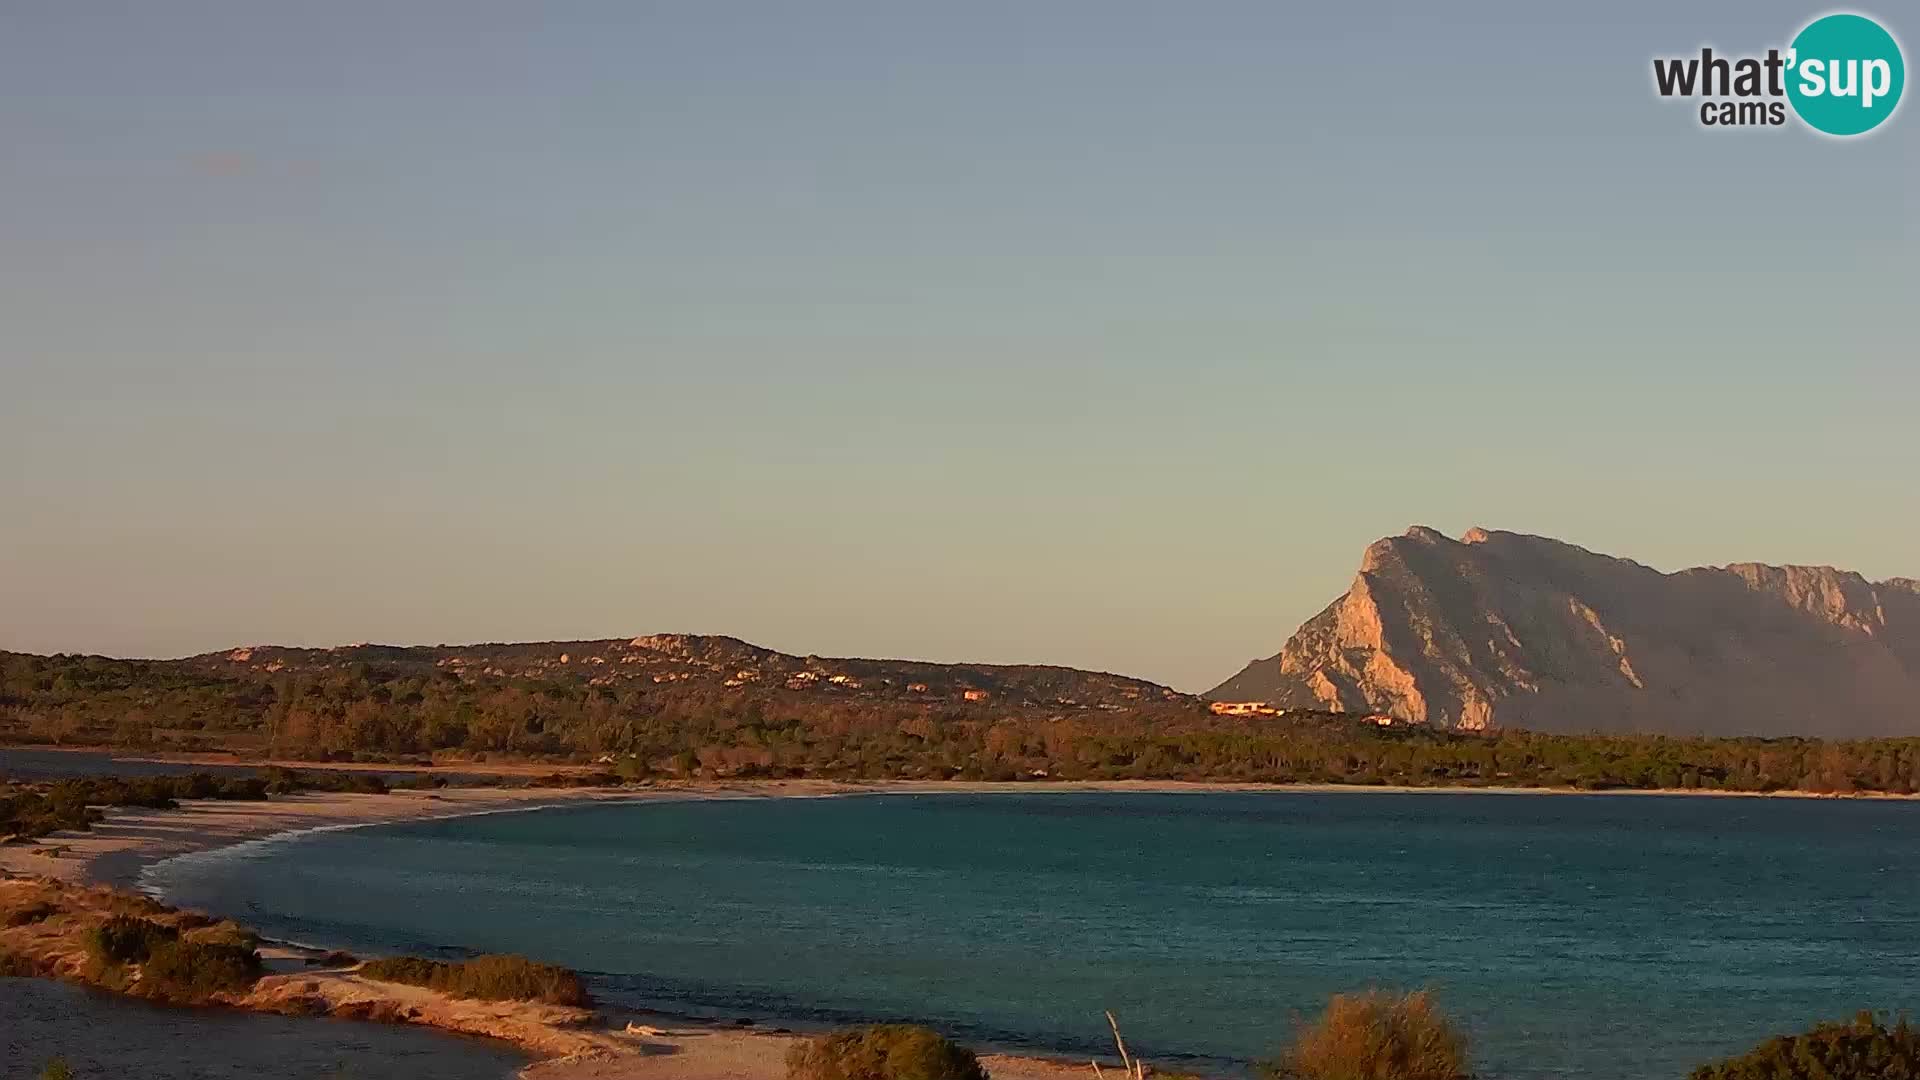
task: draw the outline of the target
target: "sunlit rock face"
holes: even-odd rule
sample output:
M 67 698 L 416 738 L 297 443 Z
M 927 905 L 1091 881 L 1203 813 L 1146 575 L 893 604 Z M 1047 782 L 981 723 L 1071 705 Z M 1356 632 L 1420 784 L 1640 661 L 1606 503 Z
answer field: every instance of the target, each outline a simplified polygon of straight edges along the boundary
M 1907 578 L 1872 584 L 1857 573 L 1825 567 L 1743 564 L 1666 573 L 1554 540 L 1475 528 L 1456 541 L 1423 526 L 1369 545 L 1349 591 L 1299 629 L 1276 656 L 1254 662 L 1208 696 L 1377 713 L 1454 729 L 1524 728 L 1547 731 L 1852 736 L 1920 734 L 1920 584 Z

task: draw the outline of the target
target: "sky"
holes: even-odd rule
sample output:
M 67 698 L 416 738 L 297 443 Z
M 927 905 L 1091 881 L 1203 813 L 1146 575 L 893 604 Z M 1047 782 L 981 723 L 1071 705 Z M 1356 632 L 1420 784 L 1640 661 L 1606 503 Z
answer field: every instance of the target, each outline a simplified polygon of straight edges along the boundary
M 0 649 L 169 657 L 246 644 L 445 643 L 721 632 L 794 653 L 1070 664 L 1207 689 L 1345 591 L 1367 543 L 1421 522 L 1456 536 L 1475 525 L 1549 535 L 1666 569 L 1760 559 L 1920 577 L 1920 117 L 1911 101 L 1873 136 L 1842 142 L 1796 128 L 1714 132 L 1652 90 L 1651 57 L 1779 46 L 1822 8 L 1765 0 L 1609 3 L 881 2 L 124 2 L 0 0 Z M 1892 5 L 1879 13 L 1915 58 L 1920 15 Z

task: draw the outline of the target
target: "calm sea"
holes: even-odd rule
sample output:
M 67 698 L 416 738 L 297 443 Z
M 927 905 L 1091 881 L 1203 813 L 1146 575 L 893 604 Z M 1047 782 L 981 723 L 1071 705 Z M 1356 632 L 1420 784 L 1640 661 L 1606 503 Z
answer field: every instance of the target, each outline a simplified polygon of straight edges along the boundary
M 255 1080 L 266 1077 L 326 1078 L 330 1080 L 511 1080 L 527 1059 L 508 1046 L 418 1028 L 323 1018 L 270 1016 L 223 1010 L 165 1007 L 38 978 L 0 978 L 0 1079 L 33 1080 L 55 1058 L 64 1059 L 77 1077 L 93 1080 Z
M 274 935 L 365 950 L 513 950 L 592 972 L 605 999 L 699 1015 L 797 1021 L 912 1018 L 989 1045 L 1083 1053 L 1104 1048 L 1102 1009 L 1117 1011 L 1131 1042 L 1160 1064 L 1233 1070 L 1268 1053 L 1332 992 L 1368 987 L 1432 987 L 1469 1030 L 1485 1077 L 1679 1078 L 1698 1062 L 1863 1006 L 1895 1010 L 1920 1000 L 1920 803 L 1698 798 L 1449 794 L 1127 794 L 1038 792 L 598 805 L 316 833 L 176 859 L 149 872 L 170 900 L 245 918 Z

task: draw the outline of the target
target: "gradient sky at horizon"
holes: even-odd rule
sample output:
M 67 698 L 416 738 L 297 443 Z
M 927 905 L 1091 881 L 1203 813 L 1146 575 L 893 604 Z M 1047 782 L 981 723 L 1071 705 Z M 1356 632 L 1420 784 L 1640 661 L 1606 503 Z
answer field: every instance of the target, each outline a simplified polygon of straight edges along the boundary
M 1650 57 L 1780 45 L 1820 7 L 1758 2 L 1549 4 L 843 3 L 36 3 L 0 2 L 0 649 L 176 656 L 244 643 L 457 642 L 717 631 L 796 653 L 1072 664 L 1203 689 L 1263 654 L 1345 588 L 1367 542 L 1419 522 L 1455 535 L 1474 525 L 1546 534 L 1664 568 L 1752 559 L 1918 576 L 1920 121 L 1912 102 L 1870 139 L 1829 142 L 1799 129 L 1712 133 L 1651 90 Z M 1880 10 L 1915 60 L 1912 9 Z

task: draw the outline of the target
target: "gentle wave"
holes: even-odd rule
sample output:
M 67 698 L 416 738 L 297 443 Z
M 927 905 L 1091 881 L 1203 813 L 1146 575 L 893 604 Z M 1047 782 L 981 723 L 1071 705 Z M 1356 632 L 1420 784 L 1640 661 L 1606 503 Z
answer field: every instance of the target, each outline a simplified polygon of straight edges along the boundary
M 1889 875 L 1920 876 L 1920 839 L 1911 804 L 1592 799 L 1252 794 L 958 793 L 857 799 L 576 802 L 513 820 L 482 814 L 434 817 L 435 829 L 293 829 L 226 856 L 182 857 L 152 878 L 173 900 L 257 918 L 286 936 L 372 951 L 519 951 L 584 971 L 608 1003 L 796 1025 L 913 1018 L 1007 1049 L 1085 1053 L 1103 1046 L 1102 1008 L 1115 1008 L 1142 1051 L 1162 1062 L 1247 1062 L 1271 1050 L 1295 1013 L 1311 1011 L 1330 993 L 1373 985 L 1436 985 L 1483 1052 L 1484 1073 L 1509 1080 L 1666 1078 L 1773 1033 L 1871 1005 L 1907 1006 L 1920 899 L 1884 887 Z

